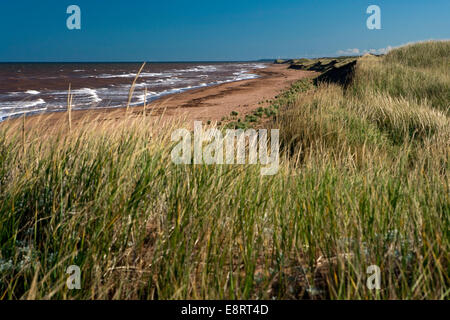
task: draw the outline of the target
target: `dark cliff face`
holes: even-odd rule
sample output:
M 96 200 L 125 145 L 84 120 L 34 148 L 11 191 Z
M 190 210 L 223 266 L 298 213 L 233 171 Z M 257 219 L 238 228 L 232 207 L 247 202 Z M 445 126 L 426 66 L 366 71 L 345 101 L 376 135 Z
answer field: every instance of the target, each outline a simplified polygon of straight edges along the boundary
M 337 58 L 304 59 L 292 60 L 282 60 L 275 62 L 279 64 L 284 63 L 289 63 L 291 69 L 303 70 L 320 72 L 322 74 L 314 80 L 316 84 L 320 82 L 336 83 L 344 86 L 345 87 L 350 83 L 353 77 L 355 65 L 357 61 L 357 57 L 339 57 Z
M 354 71 L 357 61 L 356 59 L 354 60 L 339 66 L 334 66 L 325 72 L 315 79 L 316 84 L 320 82 L 336 83 L 346 87 L 350 84 L 352 80 L 354 75 Z

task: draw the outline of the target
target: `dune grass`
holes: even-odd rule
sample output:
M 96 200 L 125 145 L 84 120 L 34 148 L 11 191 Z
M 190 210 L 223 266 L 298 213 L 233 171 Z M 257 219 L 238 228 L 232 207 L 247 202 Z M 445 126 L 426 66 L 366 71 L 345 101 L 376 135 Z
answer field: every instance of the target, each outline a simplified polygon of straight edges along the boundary
M 261 176 L 257 165 L 183 166 L 172 164 L 170 134 L 183 123 L 158 124 L 149 117 L 128 117 L 115 123 L 92 122 L 69 130 L 64 122 L 51 132 L 36 126 L 23 132 L 19 122 L 0 125 L 0 299 L 11 299 L 372 299 L 448 299 L 450 293 L 448 266 L 450 213 L 449 164 L 450 139 L 447 101 L 440 90 L 424 90 L 437 84 L 425 82 L 441 78 L 440 86 L 448 86 L 448 69 L 426 67 L 435 58 L 432 50 L 422 50 L 422 46 L 448 46 L 447 42 L 419 44 L 395 51 L 384 57 L 364 57 L 358 61 L 354 81 L 347 89 L 331 84 L 312 85 L 312 80 L 303 80 L 272 103 L 277 112 L 271 125 L 280 129 L 282 149 L 280 171 L 275 176 Z M 65 269 L 70 265 L 79 265 L 82 273 L 81 290 L 67 290 Z M 368 290 L 366 269 L 371 265 L 378 265 L 382 272 L 381 290 Z M 397 68 L 426 74 L 413 80 L 395 78 L 392 63 Z M 415 59 L 419 51 L 425 65 Z

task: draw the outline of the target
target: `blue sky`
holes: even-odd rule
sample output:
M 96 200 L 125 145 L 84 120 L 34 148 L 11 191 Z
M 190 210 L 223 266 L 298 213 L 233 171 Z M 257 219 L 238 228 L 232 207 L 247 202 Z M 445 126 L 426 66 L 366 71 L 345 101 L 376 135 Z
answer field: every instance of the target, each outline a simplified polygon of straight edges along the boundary
M 450 39 L 450 0 L 375 0 L 371 1 L 353 0 L 308 0 L 210 0 L 206 1 L 96 0 L 1 0 L 0 5 L 0 62 L 17 61 L 176 61 L 249 60 L 267 58 L 328 56 L 373 49 L 377 50 L 420 40 L 435 39 Z M 81 30 L 68 30 L 66 26 L 67 7 L 73 4 L 78 5 L 82 11 Z M 366 21 L 369 16 L 366 12 L 367 7 L 373 4 L 380 6 L 382 17 L 382 30 L 367 30 Z

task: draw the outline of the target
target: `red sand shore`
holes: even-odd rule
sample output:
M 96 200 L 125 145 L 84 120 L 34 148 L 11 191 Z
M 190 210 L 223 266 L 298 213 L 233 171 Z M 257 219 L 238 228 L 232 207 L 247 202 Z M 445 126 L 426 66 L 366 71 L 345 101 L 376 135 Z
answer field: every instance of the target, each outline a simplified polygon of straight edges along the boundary
M 229 83 L 187 91 L 182 93 L 171 95 L 155 101 L 147 106 L 147 114 L 169 120 L 175 118 L 184 118 L 190 122 L 196 120 L 218 122 L 224 117 L 229 116 L 232 111 L 238 112 L 240 116 L 248 114 L 262 106 L 267 106 L 266 100 L 272 99 L 277 95 L 288 88 L 296 80 L 314 75 L 314 72 L 290 69 L 285 65 L 271 65 L 267 68 L 251 71 L 261 76 L 260 78 Z M 106 108 L 104 109 L 76 110 L 72 111 L 72 124 L 75 126 L 81 122 L 93 121 L 113 121 L 118 120 L 126 115 L 126 108 Z M 30 116 L 26 118 L 27 126 L 31 126 L 38 121 L 40 125 L 53 125 L 67 119 L 67 112 L 57 112 L 47 114 Z M 142 115 L 143 106 L 130 108 L 129 114 L 135 116 Z M 18 119 L 8 121 L 20 121 Z

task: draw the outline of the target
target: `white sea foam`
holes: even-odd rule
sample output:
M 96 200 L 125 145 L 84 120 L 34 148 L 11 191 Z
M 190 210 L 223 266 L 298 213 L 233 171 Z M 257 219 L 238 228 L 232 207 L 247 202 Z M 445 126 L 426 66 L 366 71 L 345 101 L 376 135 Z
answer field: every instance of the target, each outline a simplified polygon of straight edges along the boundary
M 191 68 L 185 69 L 175 70 L 175 72 L 180 72 L 184 73 L 189 72 L 213 72 L 217 71 L 219 66 L 207 65 L 203 66 L 199 65 L 201 66 L 196 66 Z
M 138 73 L 129 73 L 127 74 L 103 74 L 96 76 L 92 76 L 90 77 L 104 78 L 102 79 L 117 78 L 135 78 L 137 74 Z M 140 77 L 144 78 L 149 77 L 156 77 L 165 76 L 170 77 L 171 75 L 172 74 L 156 73 L 142 73 L 141 72 Z
M 82 100 L 84 102 L 97 103 L 102 101 L 102 100 L 98 95 L 98 94 L 97 90 L 89 88 L 84 88 L 80 89 L 72 90 L 71 93 L 73 96 L 74 101 L 78 100 Z M 67 96 L 69 92 L 67 91 L 69 90 L 64 90 L 60 91 L 57 91 L 49 93 L 54 96 Z M 84 100 L 88 100 L 89 101 L 84 101 Z
M 43 104 L 45 104 L 45 100 L 41 99 L 37 99 L 39 100 L 27 102 L 23 102 L 22 106 L 20 107 L 23 108 L 28 108 Z
M 28 94 L 35 95 L 40 94 L 40 92 L 35 90 L 27 90 L 29 91 L 24 92 Z
M 101 102 L 102 100 L 98 95 L 96 90 L 89 88 L 82 88 L 84 89 L 74 90 L 73 93 L 74 97 L 77 95 L 82 95 L 80 96 L 87 95 L 92 102 L 95 103 Z
M 244 74 L 240 74 L 236 76 L 233 80 L 236 81 L 240 81 L 244 80 L 255 79 L 259 77 L 259 76 L 255 74 L 251 74 L 245 73 Z
M 35 113 L 48 110 L 47 109 L 46 107 L 44 108 L 42 108 L 30 110 L 15 112 L 3 112 L 5 111 L 0 109 L 0 121 L 2 121 L 10 117 L 16 116 L 18 115 L 31 113 Z

